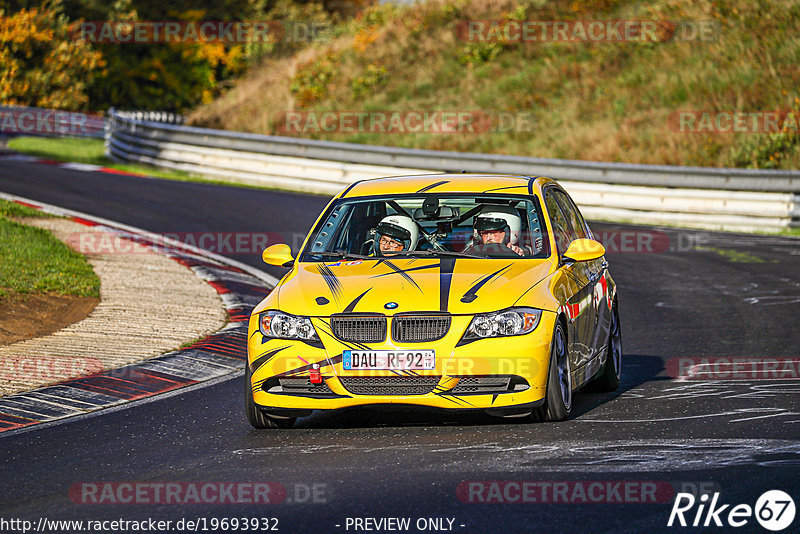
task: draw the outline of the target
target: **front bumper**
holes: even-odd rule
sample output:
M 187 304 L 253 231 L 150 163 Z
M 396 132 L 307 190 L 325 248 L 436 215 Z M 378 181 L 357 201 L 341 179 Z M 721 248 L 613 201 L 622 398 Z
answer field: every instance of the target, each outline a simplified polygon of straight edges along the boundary
M 444 338 L 435 342 L 396 344 L 389 339 L 382 343 L 369 343 L 358 347 L 340 341 L 331 334 L 330 325 L 326 318 L 311 319 L 323 342 L 313 344 L 292 340 L 264 338 L 258 328 L 258 315 L 250 317 L 248 341 L 248 363 L 251 373 L 251 385 L 255 403 L 269 411 L 332 409 L 377 404 L 416 405 L 447 409 L 468 410 L 482 409 L 499 415 L 520 413 L 540 405 L 545 397 L 552 334 L 556 318 L 555 313 L 544 311 L 535 330 L 527 335 L 485 339 L 458 344 L 472 317 L 453 315 L 450 329 Z M 424 371 L 360 371 L 344 370 L 342 366 L 343 350 L 360 349 L 365 350 L 392 350 L 431 349 L 436 351 L 436 369 Z M 308 382 L 312 364 L 318 364 L 324 383 L 319 385 Z M 492 384 L 500 385 L 507 376 L 508 384 L 492 389 Z M 379 394 L 390 390 L 395 394 Z

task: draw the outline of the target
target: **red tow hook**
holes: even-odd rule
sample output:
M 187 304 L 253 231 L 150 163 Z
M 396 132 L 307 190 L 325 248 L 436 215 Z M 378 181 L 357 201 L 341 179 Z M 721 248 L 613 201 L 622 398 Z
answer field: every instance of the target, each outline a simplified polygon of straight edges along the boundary
M 313 364 L 310 370 L 310 376 L 309 376 L 311 384 L 319 384 L 323 383 L 323 381 L 319 367 L 321 367 L 317 363 Z

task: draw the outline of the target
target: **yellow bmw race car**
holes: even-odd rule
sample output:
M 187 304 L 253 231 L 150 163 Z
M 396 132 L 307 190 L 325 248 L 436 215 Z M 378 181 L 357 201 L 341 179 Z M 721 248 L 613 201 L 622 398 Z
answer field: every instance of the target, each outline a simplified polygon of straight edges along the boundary
M 296 258 L 286 244 L 271 245 L 263 253 L 264 262 L 291 268 L 269 295 L 253 310 L 249 323 L 244 405 L 249 422 L 256 428 L 286 428 L 312 411 L 363 405 L 418 405 L 457 410 L 480 410 L 503 417 L 527 417 L 533 420 L 562 420 L 571 415 L 573 392 L 590 382 L 607 391 L 619 386 L 622 357 L 616 286 L 607 269 L 604 247 L 595 239 L 571 197 L 550 178 L 500 175 L 439 174 L 382 178 L 357 182 L 336 196 L 319 216 Z

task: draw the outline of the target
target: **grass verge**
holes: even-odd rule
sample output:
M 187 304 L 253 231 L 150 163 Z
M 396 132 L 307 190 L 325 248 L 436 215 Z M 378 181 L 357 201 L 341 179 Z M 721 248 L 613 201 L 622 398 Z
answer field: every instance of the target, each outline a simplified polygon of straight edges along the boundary
M 100 139 L 86 138 L 71 138 L 17 137 L 8 141 L 8 148 L 21 153 L 62 162 L 74 162 L 92 164 L 119 170 L 161 178 L 184 181 L 209 181 L 203 178 L 186 172 L 167 170 L 152 166 L 137 164 L 122 164 L 115 162 L 106 156 L 104 152 L 104 141 Z
M 39 211 L 0 199 L 0 299 L 11 293 L 52 293 L 64 295 L 99 297 L 100 281 L 91 266 L 83 256 L 60 241 L 46 230 L 21 224 L 8 217 L 40 216 Z

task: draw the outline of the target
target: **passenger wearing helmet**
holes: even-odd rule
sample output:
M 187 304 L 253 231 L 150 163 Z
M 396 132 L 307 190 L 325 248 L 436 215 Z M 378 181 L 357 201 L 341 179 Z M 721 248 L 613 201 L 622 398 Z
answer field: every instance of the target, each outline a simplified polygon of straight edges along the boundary
M 406 251 L 414 250 L 417 244 L 419 235 L 419 229 L 414 221 L 408 216 L 395 214 L 383 218 L 377 226 L 375 230 L 374 241 L 374 254 L 379 256 L 395 254 L 405 250 Z
M 507 206 L 486 206 L 475 218 L 473 226 L 474 234 L 473 242 L 463 251 L 469 253 L 502 254 L 505 247 L 520 256 L 527 254 L 518 244 L 521 231 L 521 219 L 514 208 Z

